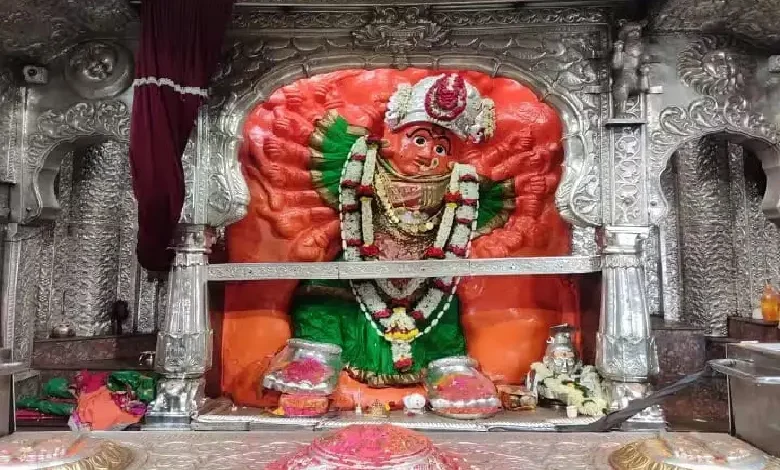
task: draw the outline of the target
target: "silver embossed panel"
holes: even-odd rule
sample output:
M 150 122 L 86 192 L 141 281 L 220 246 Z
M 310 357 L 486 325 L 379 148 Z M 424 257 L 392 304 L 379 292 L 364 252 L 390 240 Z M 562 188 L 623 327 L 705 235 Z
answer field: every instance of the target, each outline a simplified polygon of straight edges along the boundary
M 61 206 L 61 213 L 43 237 L 42 255 L 37 261 L 41 283 L 35 291 L 37 296 L 35 327 L 37 337 L 47 337 L 52 326 L 64 322 L 75 329 L 77 335 L 91 336 L 110 333 L 110 313 L 113 301 L 126 300 L 135 314 L 124 323 L 124 331 L 152 332 L 155 328 L 156 289 L 154 281 L 148 281 L 145 273 L 138 269 L 135 259 L 136 207 L 131 188 L 126 144 L 109 141 L 68 155 L 63 161 L 55 186 Z M 23 259 L 22 263 L 33 262 Z
M 758 306 L 763 287 L 767 282 L 780 282 L 780 237 L 775 225 L 767 221 L 761 210 L 761 202 L 766 185 L 766 178 L 758 159 L 740 146 L 722 139 L 709 138 L 685 145 L 677 152 L 662 180 L 665 194 L 670 203 L 670 212 L 661 227 L 662 294 L 665 318 L 707 328 L 710 334 L 725 336 L 728 316 L 750 316 Z

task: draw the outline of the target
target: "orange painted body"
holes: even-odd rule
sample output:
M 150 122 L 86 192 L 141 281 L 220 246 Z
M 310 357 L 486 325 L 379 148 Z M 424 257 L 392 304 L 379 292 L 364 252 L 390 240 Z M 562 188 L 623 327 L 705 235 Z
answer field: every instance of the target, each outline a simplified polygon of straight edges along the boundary
M 384 135 L 383 117 L 388 99 L 399 82 L 415 83 L 433 72 L 411 68 L 407 70 L 341 71 L 298 81 L 277 91 L 249 115 L 244 128 L 245 145 L 240 156 L 251 198 L 247 217 L 228 229 L 228 257 L 231 262 L 311 262 L 333 260 L 340 250 L 340 230 L 338 214 L 324 203 L 314 189 L 309 169 L 308 141 L 316 120 L 333 108 L 353 125 L 368 128 L 372 134 Z M 494 138 L 483 144 L 459 143 L 452 150 L 454 160 L 475 165 L 479 174 L 497 181 L 513 179 L 517 195 L 515 212 L 504 226 L 473 241 L 472 258 L 566 255 L 570 250 L 570 229 L 557 212 L 553 198 L 560 179 L 562 156 L 562 126 L 552 107 L 540 102 L 529 88 L 508 79 L 493 79 L 478 72 L 463 72 L 464 78 L 496 103 L 496 130 Z M 469 353 L 481 363 L 483 371 L 496 382 L 521 383 L 530 364 L 543 356 L 549 327 L 565 321 L 579 325 L 579 299 L 576 286 L 560 276 L 507 276 L 464 279 L 459 290 L 461 313 Z M 297 281 L 234 282 L 226 286 L 221 358 L 223 391 L 242 404 L 260 404 L 264 398 L 257 394 L 264 361 L 282 347 L 293 331 L 287 314 Z

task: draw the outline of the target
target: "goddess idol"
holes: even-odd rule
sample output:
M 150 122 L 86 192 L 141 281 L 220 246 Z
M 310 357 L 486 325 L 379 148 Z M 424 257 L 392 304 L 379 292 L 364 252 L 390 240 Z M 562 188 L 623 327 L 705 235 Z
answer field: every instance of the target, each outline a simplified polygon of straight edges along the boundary
M 554 127 L 560 125 L 543 103 L 512 103 L 514 117 L 533 121 L 522 127 L 519 120 L 507 120 L 514 132 L 489 147 L 497 133 L 496 105 L 460 73 L 408 72 L 406 77 L 396 71 L 358 71 L 317 77 L 283 89 L 249 117 L 249 154 L 242 157 L 253 198 L 249 217 L 230 230 L 228 241 L 231 261 L 304 261 L 447 260 L 539 254 L 564 254 L 568 249 L 568 230 L 549 203 L 560 175 L 554 160 L 561 154 Z M 469 279 L 439 277 L 406 279 L 273 281 L 227 291 L 223 339 L 223 385 L 241 402 L 253 402 L 246 389 L 260 385 L 286 393 L 332 393 L 337 386 L 383 388 L 420 384 L 429 365 L 458 361 L 468 366 L 478 383 L 490 382 L 467 356 L 473 351 L 493 380 L 516 381 L 528 366 L 512 361 L 534 361 L 543 354 L 547 327 L 561 321 L 563 313 L 575 311 L 571 285 L 559 279 Z M 230 339 L 253 337 L 240 325 L 260 327 L 254 348 L 266 348 L 265 361 L 250 361 Z M 465 315 L 491 321 L 516 320 L 514 325 L 490 339 L 463 319 Z M 527 344 L 501 341 L 524 325 L 535 339 Z M 369 98 L 344 99 L 359 86 Z M 287 346 L 268 363 L 274 351 L 262 342 L 272 341 L 277 352 L 291 336 Z M 237 358 L 247 368 L 236 376 Z M 380 91 L 396 85 L 389 97 Z M 488 84 L 489 77 L 470 74 Z M 249 254 L 252 249 L 266 254 L 260 257 Z M 237 312 L 255 310 L 255 315 Z M 324 115 L 313 115 L 324 107 Z M 520 85 L 507 81 L 505 87 Z

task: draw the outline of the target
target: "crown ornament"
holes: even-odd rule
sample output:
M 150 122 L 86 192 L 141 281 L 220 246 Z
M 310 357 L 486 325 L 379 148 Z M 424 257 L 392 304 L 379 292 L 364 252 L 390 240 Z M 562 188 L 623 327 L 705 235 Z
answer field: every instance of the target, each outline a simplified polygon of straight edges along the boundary
M 389 101 L 385 117 L 386 124 L 394 131 L 412 123 L 431 123 L 449 130 L 462 139 L 478 143 L 491 139 L 495 130 L 495 113 L 493 100 L 486 98 L 482 98 L 478 90 L 457 74 L 451 73 L 422 79 L 414 85 L 404 83 L 399 85 Z

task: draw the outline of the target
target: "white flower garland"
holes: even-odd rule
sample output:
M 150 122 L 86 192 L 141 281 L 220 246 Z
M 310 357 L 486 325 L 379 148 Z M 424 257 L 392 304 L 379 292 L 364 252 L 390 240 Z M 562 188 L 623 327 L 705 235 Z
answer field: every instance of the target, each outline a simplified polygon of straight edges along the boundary
M 555 399 L 565 402 L 567 405 L 576 406 L 579 413 L 588 416 L 600 416 L 604 414 L 608 404 L 602 389 L 602 380 L 593 366 L 584 366 L 577 375 L 558 374 L 553 372 L 541 362 L 536 362 L 531 365 L 533 377 L 531 388 L 537 390 L 544 398 Z M 528 379 L 527 384 L 532 382 Z
M 365 316 L 380 336 L 391 343 L 391 351 L 395 367 L 402 371 L 412 367 L 411 343 L 416 339 L 430 332 L 449 308 L 456 292 L 459 279 L 450 277 L 435 277 L 426 291 L 411 311 L 408 297 L 425 283 L 427 279 L 412 279 L 403 289 L 399 289 L 387 280 L 367 281 L 350 281 L 353 292 Z M 379 147 L 378 141 L 370 141 L 365 137 L 361 137 L 352 146 L 348 160 L 341 171 L 339 209 L 344 257 L 348 261 L 361 261 L 375 258 L 379 252 L 375 244 L 373 211 L 374 183 Z M 475 169 L 469 165 L 456 164 L 451 174 L 442 217 L 433 246 L 426 252 L 426 257 L 454 259 L 467 257 L 477 222 L 479 190 L 477 175 Z M 431 319 L 429 325 L 421 331 L 417 327 L 417 322 Z M 379 289 L 391 298 L 392 305 L 388 305 L 379 294 Z

